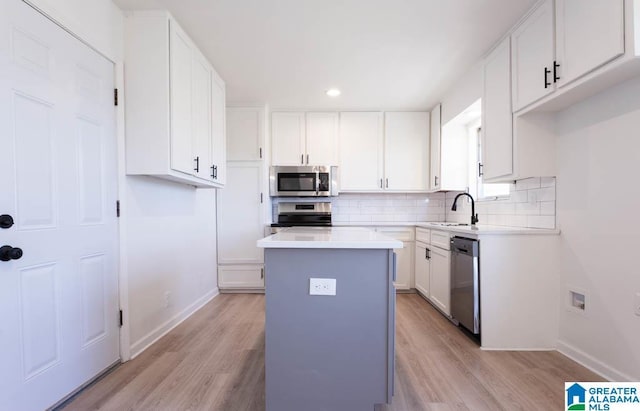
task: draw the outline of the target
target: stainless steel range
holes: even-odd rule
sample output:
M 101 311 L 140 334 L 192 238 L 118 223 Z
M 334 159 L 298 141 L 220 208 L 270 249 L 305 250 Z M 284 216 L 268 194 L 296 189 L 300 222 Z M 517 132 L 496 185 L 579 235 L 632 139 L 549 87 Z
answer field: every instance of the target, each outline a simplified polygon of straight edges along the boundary
M 297 226 L 320 226 L 329 227 L 332 225 L 331 212 L 331 202 L 304 202 L 300 203 L 286 202 L 278 203 L 278 211 L 277 222 L 271 225 L 271 233 L 274 234 L 283 228 Z

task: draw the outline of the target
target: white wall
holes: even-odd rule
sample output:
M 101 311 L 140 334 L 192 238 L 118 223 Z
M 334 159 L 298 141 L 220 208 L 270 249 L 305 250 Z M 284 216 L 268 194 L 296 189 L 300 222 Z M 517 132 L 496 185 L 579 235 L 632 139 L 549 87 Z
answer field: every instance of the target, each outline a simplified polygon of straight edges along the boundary
M 110 0 L 26 0 L 30 3 L 61 24 L 103 54 L 115 62 L 121 61 L 123 53 L 122 43 L 123 25 L 123 15 L 119 8 Z
M 127 257 L 129 277 L 129 311 L 131 350 L 134 356 L 207 301 L 217 293 L 217 274 L 215 200 L 216 189 L 201 189 L 148 177 L 127 177 L 126 189 L 127 195 Z
M 638 133 L 640 122 L 640 78 L 636 78 L 559 113 L 556 119 L 558 164 L 557 187 L 558 222 L 562 231 L 561 270 L 563 277 L 562 297 L 566 298 L 568 293 L 564 287 L 571 286 L 587 291 L 586 313 L 582 315 L 561 308 L 560 349 L 614 380 L 640 380 L 640 317 L 633 314 L 633 296 L 640 291 L 640 272 L 636 247 L 638 243 L 640 207 L 640 140 Z
M 443 125 L 448 122 L 462 112 L 477 100 L 483 96 L 483 66 L 481 61 L 469 69 L 455 84 L 453 88 L 448 91 L 442 99 L 442 111 L 441 116 Z
M 123 330 L 123 356 L 127 359 L 130 350 L 134 356 L 164 332 L 188 315 L 202 303 L 217 293 L 217 278 L 215 216 L 215 190 L 197 190 L 193 188 L 144 177 L 128 177 L 124 175 L 124 147 L 123 106 L 119 105 L 118 117 L 120 160 L 120 191 L 122 207 L 121 232 L 121 269 L 125 275 L 121 279 L 122 306 L 125 310 L 125 326 Z M 116 63 L 116 74 L 119 89 L 123 88 L 122 76 L 123 40 L 123 13 L 109 0 L 28 0 L 31 4 L 40 9 Z M 165 292 L 170 292 L 170 306 L 165 308 Z

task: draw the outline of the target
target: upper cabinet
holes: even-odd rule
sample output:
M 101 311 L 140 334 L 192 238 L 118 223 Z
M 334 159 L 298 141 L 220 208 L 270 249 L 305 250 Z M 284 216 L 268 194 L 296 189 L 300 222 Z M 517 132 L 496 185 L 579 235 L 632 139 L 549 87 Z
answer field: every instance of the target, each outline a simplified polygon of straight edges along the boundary
M 559 76 L 558 85 L 561 87 L 571 82 L 581 76 L 625 53 L 624 42 L 624 0 L 556 0 L 556 42 L 557 64 L 559 64 Z
M 227 136 L 227 161 L 260 161 L 263 157 L 265 107 L 229 107 L 226 112 Z
M 305 164 L 310 165 L 327 165 L 331 166 L 338 165 L 338 135 L 339 115 L 335 112 L 330 112 L 314 113 L 310 112 L 306 114 L 306 149 Z
M 288 165 L 292 166 L 301 165 L 338 165 L 338 113 L 273 112 L 272 117 L 272 165 Z
M 513 89 L 513 109 L 516 111 L 534 102 L 551 93 L 554 89 L 554 29 L 553 25 L 554 17 L 553 0 L 546 0 L 511 34 L 512 42 L 512 58 L 514 74 Z
M 126 172 L 131 175 L 150 175 L 200 187 L 224 187 L 225 149 L 225 85 L 213 68 L 169 13 L 157 11 L 129 12 L 125 24 L 125 60 L 126 140 Z
M 428 192 L 429 156 L 429 112 L 341 112 L 339 129 L 340 153 L 340 191 L 365 192 L 395 191 L 400 192 Z
M 429 191 L 429 140 L 430 116 L 428 112 L 385 112 L 385 161 L 384 165 L 385 171 L 385 189 L 400 191 Z
M 380 191 L 383 187 L 383 167 L 384 155 L 383 116 L 382 112 L 341 112 L 340 117 L 339 131 L 340 141 L 340 156 L 341 160 L 339 165 L 340 181 L 340 191 Z
M 511 34 L 513 80 L 512 87 L 514 112 L 524 109 L 541 100 L 548 101 L 545 97 L 558 94 L 579 79 L 584 79 L 583 83 L 591 82 L 591 86 L 574 93 L 576 97 L 566 96 L 564 106 L 599 91 L 614 81 L 621 81 L 633 74 L 628 71 L 617 73 L 609 69 L 597 70 L 628 52 L 628 60 L 636 57 L 631 46 L 625 51 L 625 35 L 628 45 L 633 45 L 637 36 L 634 35 L 636 17 L 627 19 L 629 24 L 625 28 L 625 0 L 555 0 L 546 0 L 537 6 Z M 627 1 L 628 11 L 638 13 L 638 9 L 633 7 L 632 2 Z M 594 81 L 601 74 L 607 74 L 601 82 Z M 557 102 L 557 108 L 561 108 L 563 103 Z M 588 75 L 597 71 L 597 75 Z
M 438 191 L 441 187 L 441 109 L 441 104 L 437 104 L 432 110 L 430 114 L 430 172 L 429 187 L 430 191 Z
M 510 52 L 510 38 L 506 38 L 485 60 L 484 65 L 482 112 L 482 162 L 479 168 L 484 181 L 488 181 L 513 174 L 513 120 L 511 100 L 511 75 Z
M 305 143 L 305 113 L 301 112 L 273 112 L 271 119 L 271 125 L 272 129 L 271 136 L 272 164 L 280 166 L 285 165 L 292 166 L 305 164 L 305 154 L 306 150 Z

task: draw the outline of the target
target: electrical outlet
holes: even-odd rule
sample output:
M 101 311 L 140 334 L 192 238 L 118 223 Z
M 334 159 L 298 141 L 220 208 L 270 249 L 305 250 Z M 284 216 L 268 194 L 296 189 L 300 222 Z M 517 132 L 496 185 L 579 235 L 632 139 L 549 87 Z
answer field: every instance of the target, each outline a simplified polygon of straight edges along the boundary
M 640 292 L 637 292 L 635 295 L 634 304 L 634 308 L 635 314 L 636 316 L 640 316 Z
M 167 308 L 171 305 L 171 293 L 168 291 L 167 290 L 164 294 L 164 307 Z
M 336 296 L 336 279 L 322 278 L 310 278 L 309 293 L 311 295 L 323 295 Z

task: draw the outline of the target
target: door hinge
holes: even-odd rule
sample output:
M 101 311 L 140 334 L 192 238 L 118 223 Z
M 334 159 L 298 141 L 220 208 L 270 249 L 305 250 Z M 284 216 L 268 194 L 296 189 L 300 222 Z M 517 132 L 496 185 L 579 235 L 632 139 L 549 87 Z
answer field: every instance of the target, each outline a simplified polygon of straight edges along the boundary
M 116 213 L 117 217 L 120 217 L 120 202 L 118 199 L 116 202 Z
M 114 89 L 114 105 L 117 106 L 118 106 L 118 89 L 116 89 L 118 88 Z
M 123 325 L 123 310 L 119 310 L 119 326 L 122 327 Z

